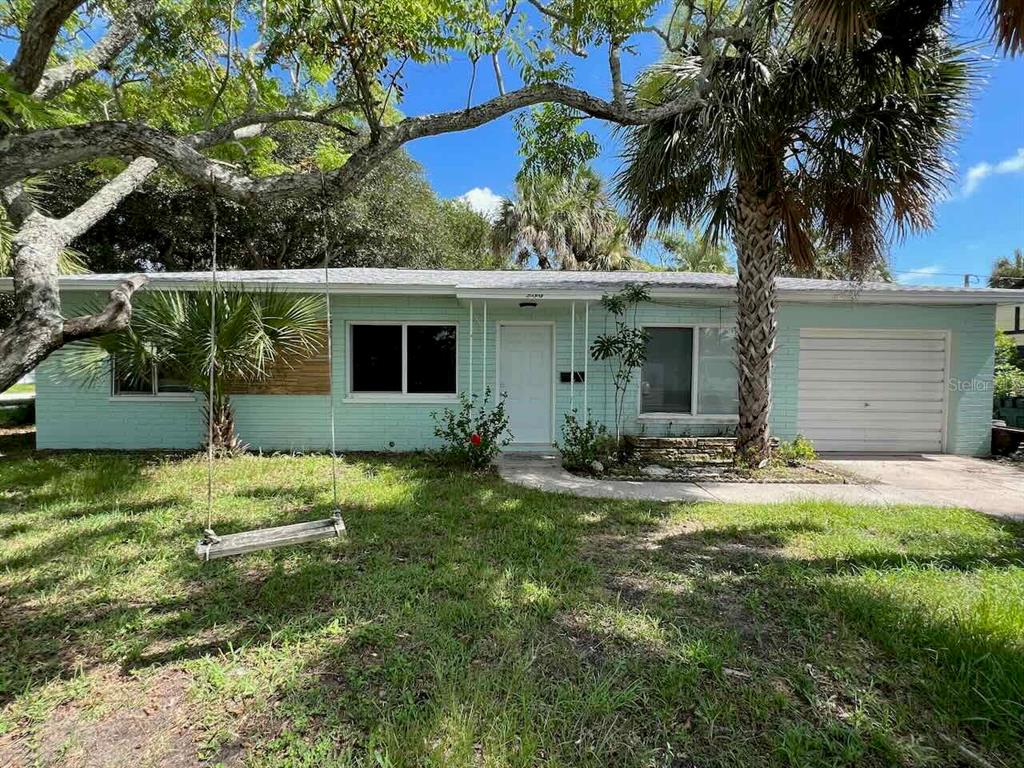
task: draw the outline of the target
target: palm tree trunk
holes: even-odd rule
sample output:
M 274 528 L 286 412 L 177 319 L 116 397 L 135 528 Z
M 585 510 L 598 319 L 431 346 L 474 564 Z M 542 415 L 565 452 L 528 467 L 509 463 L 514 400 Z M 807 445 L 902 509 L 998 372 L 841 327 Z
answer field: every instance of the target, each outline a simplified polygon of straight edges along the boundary
M 212 444 L 215 452 L 233 454 L 243 451 L 244 447 L 240 442 L 235 432 L 233 409 L 228 396 L 222 393 L 216 393 L 211 407 L 208 394 L 204 410 L 208 428 L 212 426 L 209 434 L 212 434 Z
M 757 178 L 742 175 L 738 182 L 736 233 L 738 271 L 737 298 L 737 347 L 739 390 L 739 418 L 736 449 L 740 459 L 756 467 L 767 461 L 770 449 L 769 418 L 771 403 L 771 365 L 777 330 L 775 280 L 779 271 L 778 254 L 776 246 L 776 195 L 757 183 Z

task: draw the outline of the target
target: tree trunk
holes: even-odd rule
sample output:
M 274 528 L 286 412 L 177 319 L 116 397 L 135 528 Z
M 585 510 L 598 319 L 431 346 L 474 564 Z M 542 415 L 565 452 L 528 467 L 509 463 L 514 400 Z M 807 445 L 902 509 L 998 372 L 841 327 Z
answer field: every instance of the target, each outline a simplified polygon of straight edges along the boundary
M 771 404 L 771 366 L 777 331 L 775 282 L 779 269 L 776 245 L 777 199 L 775 193 L 760 186 L 754 177 L 741 176 L 738 183 L 736 225 L 736 240 L 738 269 L 737 300 L 737 345 L 739 392 L 739 418 L 736 450 L 741 460 L 753 466 L 763 465 L 768 459 L 770 450 L 769 415 Z
M 86 231 L 143 182 L 158 166 L 149 158 L 137 158 L 79 207 L 61 219 L 51 218 L 38 211 L 20 183 L 0 190 L 0 198 L 8 217 L 18 228 L 11 241 L 11 262 L 13 267 L 14 315 L 10 326 L 0 334 L 0 393 L 12 385 L 63 344 L 124 328 L 131 319 L 131 295 L 147 281 L 141 274 L 128 279 L 110 292 L 108 304 L 97 314 L 65 319 L 62 312 L 58 278 L 58 267 L 61 254 L 74 238 Z
M 214 396 L 212 408 L 207 394 L 204 410 L 208 430 L 207 443 L 212 435 L 212 446 L 216 454 L 233 455 L 244 452 L 247 446 L 238 439 L 235 429 L 233 408 L 228 395 L 218 392 Z
M 16 265 L 14 295 L 16 310 L 11 324 L 0 336 L 0 392 L 5 391 L 62 344 L 63 326 L 57 284 L 57 266 L 63 243 L 49 231 L 42 220 L 29 218 L 12 239 L 12 262 Z

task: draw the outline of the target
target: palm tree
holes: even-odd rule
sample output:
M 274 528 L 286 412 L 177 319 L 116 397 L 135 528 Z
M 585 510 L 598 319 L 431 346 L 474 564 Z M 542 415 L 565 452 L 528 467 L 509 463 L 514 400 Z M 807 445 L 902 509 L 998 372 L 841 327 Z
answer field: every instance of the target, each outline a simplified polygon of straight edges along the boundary
M 872 25 L 867 21 L 878 6 L 873 0 L 802 0 L 796 20 L 811 40 L 817 44 L 829 44 L 850 45 L 863 41 L 872 31 Z M 994 40 L 998 48 L 1011 55 L 1024 49 L 1024 0 L 987 0 L 987 8 Z M 897 12 L 909 15 L 939 11 L 943 5 L 950 6 L 949 0 L 937 0 L 930 5 L 921 2 L 905 3 Z
M 129 328 L 68 346 L 62 368 L 68 376 L 93 384 L 111 371 L 111 359 L 115 360 L 118 378 L 130 384 L 152 381 L 153 373 L 182 383 L 191 391 L 204 393 L 204 418 L 212 436 L 212 445 L 219 450 L 234 451 L 242 448 L 235 434 L 230 389 L 267 380 L 277 366 L 293 366 L 319 353 L 325 342 L 325 319 L 323 298 L 270 291 L 254 292 L 222 288 L 215 291 L 146 293 L 136 303 Z M 209 377 L 211 352 L 216 372 L 211 400 Z M 211 307 L 216 309 L 216 334 L 211 336 Z
M 989 0 L 989 6 L 994 28 L 994 34 L 998 47 L 1012 55 L 1024 49 L 1024 0 Z
M 1016 248 L 1013 257 L 1001 257 L 995 263 L 988 281 L 989 287 L 1000 288 L 1024 288 L 1024 250 Z
M 673 269 L 678 271 L 712 273 L 733 273 L 734 269 L 727 259 L 727 248 L 723 242 L 713 242 L 702 235 L 691 232 L 681 232 L 666 230 L 655 234 L 655 238 L 671 256 Z
M 612 230 L 607 236 L 596 242 L 592 253 L 588 254 L 581 264 L 582 268 L 601 271 L 617 271 L 621 270 L 644 271 L 649 271 L 653 268 L 649 263 L 634 255 L 630 242 L 628 222 L 621 216 L 616 215 L 615 223 Z
M 602 248 L 613 246 L 613 236 L 620 217 L 608 200 L 600 177 L 592 170 L 584 168 L 569 176 L 538 174 L 522 176 L 517 180 L 515 198 L 504 201 L 492 234 L 492 243 L 495 254 L 502 258 L 512 258 L 522 267 L 533 257 L 541 269 L 559 268 L 565 270 L 585 268 L 602 256 Z
M 625 131 L 625 164 L 616 183 L 620 195 L 629 205 L 633 238 L 643 238 L 650 224 L 704 226 L 712 242 L 731 235 L 738 265 L 737 346 L 740 409 L 736 448 L 745 460 L 759 464 L 768 458 L 771 364 L 776 334 L 776 281 L 783 247 L 798 269 L 809 270 L 817 258 L 809 232 L 816 228 L 847 257 L 849 274 L 861 274 L 885 258 L 887 222 L 897 234 L 930 227 L 932 206 L 953 178 L 947 152 L 964 111 L 973 71 L 962 50 L 948 41 L 948 3 L 938 1 L 921 11 L 921 4 L 884 1 L 779 3 L 757 2 L 714 4 L 717 12 L 695 13 L 687 26 L 672 37 L 679 42 L 639 83 L 636 99 L 648 104 L 677 100 L 691 105 L 676 116 Z M 806 32 L 806 7 L 826 5 L 860 9 L 847 22 L 867 31 L 848 44 L 827 36 L 816 42 Z
M 873 264 L 860 268 L 855 272 L 851 270 L 849 255 L 844 251 L 842 246 L 828 242 L 821 232 L 813 228 L 808 232 L 815 254 L 814 262 L 810 265 L 796 266 L 785 247 L 781 243 L 779 249 L 780 275 L 791 277 L 849 281 L 893 282 L 893 277 L 887 260 L 881 258 Z

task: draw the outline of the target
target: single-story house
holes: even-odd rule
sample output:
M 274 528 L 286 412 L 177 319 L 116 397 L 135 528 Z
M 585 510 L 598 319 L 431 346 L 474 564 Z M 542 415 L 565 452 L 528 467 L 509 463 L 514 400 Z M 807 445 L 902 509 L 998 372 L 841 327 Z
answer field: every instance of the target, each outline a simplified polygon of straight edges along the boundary
M 588 350 L 595 338 L 613 327 L 599 300 L 630 283 L 646 284 L 652 300 L 638 308 L 637 321 L 649 334 L 647 363 L 635 376 L 625 401 L 624 432 L 651 435 L 729 435 L 737 422 L 737 380 L 734 351 L 735 275 L 669 272 L 446 271 L 351 268 L 331 270 L 333 371 L 322 355 L 233 397 L 238 435 L 255 450 L 309 450 L 329 447 L 329 381 L 333 381 L 338 450 L 415 450 L 437 445 L 431 413 L 455 405 L 459 394 L 506 393 L 515 449 L 534 449 L 558 443 L 564 416 L 574 410 L 614 425 L 613 364 L 592 360 Z M 1012 291 L 781 278 L 779 282 L 778 338 L 774 361 L 771 428 L 783 440 L 803 433 L 822 451 L 929 452 L 981 455 L 989 452 L 996 306 L 1011 302 Z M 158 377 L 147 391 L 129 391 L 113 377 L 88 387 L 61 375 L 59 351 L 40 367 L 37 384 L 37 444 L 40 449 L 188 449 L 203 442 L 201 397 Z M 251 287 L 314 293 L 324 292 L 324 270 L 220 272 L 220 281 Z M 60 283 L 67 314 L 102 297 L 121 276 L 91 274 L 62 277 Z M 157 273 L 145 290 L 205 290 L 209 273 Z

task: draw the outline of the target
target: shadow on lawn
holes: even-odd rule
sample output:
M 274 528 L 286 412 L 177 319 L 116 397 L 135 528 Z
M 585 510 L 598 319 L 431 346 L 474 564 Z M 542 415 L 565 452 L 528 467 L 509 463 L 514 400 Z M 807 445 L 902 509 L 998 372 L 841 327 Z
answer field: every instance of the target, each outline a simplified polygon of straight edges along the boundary
M 602 548 L 598 558 L 608 586 L 641 609 L 668 603 L 670 616 L 701 616 L 706 625 L 735 636 L 758 669 L 784 664 L 798 670 L 814 658 L 820 666 L 803 695 L 816 707 L 810 688 L 819 688 L 835 699 L 817 716 L 816 731 L 837 736 L 846 728 L 860 728 L 850 710 L 857 708 L 855 689 L 896 702 L 905 697 L 925 723 L 903 723 L 904 729 L 922 735 L 931 729 L 933 746 L 943 748 L 934 735 L 961 732 L 1003 756 L 1014 755 L 1008 765 L 1024 759 L 1024 653 L 1019 640 L 989 632 L 953 611 L 948 619 L 938 619 L 911 599 L 903 601 L 882 589 L 872 589 L 868 576 L 934 570 L 966 577 L 982 569 L 1024 568 L 1024 524 L 991 520 L 1007 541 L 1004 551 L 989 554 L 980 542 L 932 554 L 881 552 L 837 558 L 798 557 L 783 551 L 795 535 L 824 530 L 821 525 L 795 521 L 781 525 L 727 526 L 687 531 L 658 539 L 652 546 L 638 547 Z M 866 638 L 874 647 L 870 660 L 847 654 Z M 837 755 L 815 754 L 820 744 L 802 757 L 814 764 L 835 759 Z M 878 745 L 883 734 L 872 729 L 860 736 L 863 746 Z M 673 577 L 683 577 L 691 583 L 684 595 L 672 590 Z M 636 579 L 637 572 L 661 574 L 650 579 Z M 963 756 L 952 753 L 949 760 L 956 763 Z
M 668 506 L 551 496 L 431 467 L 419 460 L 361 459 L 343 478 L 349 539 L 202 564 L 191 553 L 196 521 L 170 518 L 181 499 L 157 499 L 92 528 L 79 529 L 96 510 L 67 520 L 68 531 L 0 565 L 25 574 L 0 611 L 0 703 L 96 663 L 115 661 L 128 670 L 210 657 L 227 667 L 235 654 L 296 660 L 297 672 L 276 681 L 268 716 L 280 726 L 248 734 L 264 751 L 312 761 L 318 755 L 410 764 L 438 760 L 452 764 L 701 764 L 885 765 L 915 761 L 922 744 L 954 762 L 936 736 L 980 711 L 988 718 L 962 726 L 998 757 L 1019 758 L 1021 681 L 1024 665 L 1019 648 L 974 634 L 967 625 L 937 621 L 858 582 L 860 573 L 939 563 L 963 572 L 1020 561 L 1019 552 L 987 554 L 972 546 L 908 557 L 896 552 L 840 559 L 794 558 L 784 550 L 796 537 L 822 535 L 827 524 L 804 515 L 780 522 L 721 525 L 668 520 Z M 215 524 L 224 531 L 324 516 L 324 489 L 296 476 L 287 483 L 228 484 Z M 92 466 L 70 463 L 62 480 L 32 491 L 35 467 L 17 475 L 18 509 L 42 503 L 65 487 L 132 488 L 144 475 L 108 486 Z M 63 580 L 68 593 L 50 602 L 41 599 Z M 1019 537 L 1023 528 L 992 522 Z

